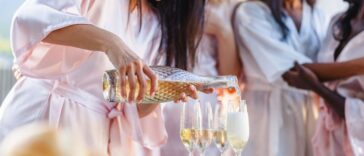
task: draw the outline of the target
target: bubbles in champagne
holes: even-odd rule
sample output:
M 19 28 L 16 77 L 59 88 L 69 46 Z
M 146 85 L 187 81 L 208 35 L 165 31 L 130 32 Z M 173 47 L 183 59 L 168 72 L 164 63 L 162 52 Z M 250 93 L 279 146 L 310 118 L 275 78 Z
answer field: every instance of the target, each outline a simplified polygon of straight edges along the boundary
M 210 129 L 205 129 L 203 130 L 196 130 L 196 142 L 195 142 L 197 149 L 201 151 L 202 152 L 211 144 L 214 137 L 214 131 Z
M 220 151 L 221 152 L 225 151 L 225 150 L 227 146 L 227 134 L 226 130 L 217 130 L 216 132 L 215 130 L 214 139 L 215 137 L 214 141 L 217 147 Z
M 182 129 L 180 133 L 181 140 L 186 149 L 191 152 L 193 150 L 194 144 L 195 143 L 193 143 L 195 139 L 196 133 L 194 129 Z

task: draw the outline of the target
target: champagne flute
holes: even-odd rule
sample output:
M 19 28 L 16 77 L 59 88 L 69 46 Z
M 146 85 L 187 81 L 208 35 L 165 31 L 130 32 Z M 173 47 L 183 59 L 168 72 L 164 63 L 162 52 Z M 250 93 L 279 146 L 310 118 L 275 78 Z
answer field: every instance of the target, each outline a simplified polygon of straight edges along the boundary
M 199 123 L 197 129 L 197 133 L 195 143 L 196 147 L 200 153 L 200 155 L 204 155 L 205 152 L 207 147 L 211 144 L 213 140 L 214 132 L 212 128 L 213 120 L 213 115 L 211 105 L 209 102 L 205 103 L 201 103 L 198 101 L 196 101 L 196 105 L 200 106 L 198 107 L 196 112 L 197 116 L 197 120 L 195 120 Z
M 228 114 L 227 123 L 227 136 L 228 140 L 234 151 L 236 155 L 236 156 L 240 156 L 242 151 L 244 148 L 249 138 L 249 124 L 247 111 L 246 106 L 246 101 L 242 99 L 240 103 L 237 107 L 235 104 L 235 106 L 230 103 L 229 102 L 230 109 Z
M 227 139 L 227 132 L 226 134 L 227 128 L 227 110 L 226 103 L 221 101 L 220 101 L 215 105 L 214 120 L 214 128 L 215 132 L 214 137 L 214 141 L 221 154 L 222 155 L 227 148 L 228 144 Z
M 183 106 L 180 121 L 180 137 L 183 144 L 188 151 L 190 156 L 192 156 L 192 153 L 194 149 L 194 144 L 196 137 L 196 127 L 197 127 L 199 123 L 197 121 L 197 115 L 196 111 L 199 109 L 199 105 L 195 105 L 197 104 L 186 102 L 188 103 L 184 103 Z

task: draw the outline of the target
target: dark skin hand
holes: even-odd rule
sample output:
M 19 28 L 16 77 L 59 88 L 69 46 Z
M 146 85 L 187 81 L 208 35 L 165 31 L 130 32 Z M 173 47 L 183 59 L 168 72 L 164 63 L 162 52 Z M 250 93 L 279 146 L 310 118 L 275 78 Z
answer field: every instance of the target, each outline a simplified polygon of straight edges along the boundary
M 313 71 L 304 66 L 299 64 L 296 61 L 294 68 L 287 72 L 283 75 L 283 79 L 291 86 L 296 88 L 308 90 L 316 92 L 319 95 L 326 101 L 327 106 L 331 108 L 343 119 L 345 118 L 345 98 L 339 94 L 337 92 L 330 89 L 321 83 L 319 79 Z
M 299 88 L 313 91 L 320 95 L 325 101 L 326 99 L 326 104 L 334 110 L 341 118 L 345 119 L 345 98 L 336 92 L 331 90 L 322 84 L 322 82 L 338 80 L 347 78 L 358 75 L 364 74 L 364 58 L 361 58 L 353 60 L 344 62 L 326 63 L 320 63 L 300 65 L 296 63 L 294 68 L 287 72 L 283 75 L 283 79 L 291 86 Z M 357 35 L 363 31 L 364 31 L 364 26 L 363 22 L 364 18 L 364 6 L 362 3 L 358 12 L 354 18 L 350 19 L 351 30 L 348 38 L 347 38 L 342 42 L 344 47 Z M 340 55 L 343 49 L 339 51 L 335 51 L 334 57 L 335 61 Z

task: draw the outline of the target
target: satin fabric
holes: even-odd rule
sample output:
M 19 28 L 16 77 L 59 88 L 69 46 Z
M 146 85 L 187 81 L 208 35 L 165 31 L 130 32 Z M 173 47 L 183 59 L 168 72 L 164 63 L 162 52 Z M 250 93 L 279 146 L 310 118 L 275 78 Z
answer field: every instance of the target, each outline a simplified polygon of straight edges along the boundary
M 10 132 L 17 127 L 37 121 L 46 121 L 52 126 L 60 128 L 68 128 L 82 135 L 83 140 L 89 148 L 98 150 L 102 154 L 115 156 L 119 155 L 154 155 L 149 149 L 157 148 L 166 142 L 167 136 L 161 114 L 160 108 L 146 117 L 139 118 L 135 104 L 129 103 L 121 105 L 106 102 L 102 95 L 102 81 L 103 71 L 114 68 L 105 54 L 101 52 L 89 51 L 71 47 L 49 44 L 41 41 L 52 31 L 76 24 L 85 24 L 94 25 L 109 31 L 120 37 L 147 65 L 162 63 L 164 59 L 154 60 L 157 56 L 160 39 L 160 32 L 158 20 L 147 6 L 143 6 L 143 22 L 140 26 L 138 11 L 135 10 L 128 15 L 129 0 L 98 1 L 94 0 L 27 0 L 17 11 L 13 20 L 11 34 L 11 44 L 15 60 L 23 76 L 14 86 L 2 104 L 0 111 L 0 141 Z
M 313 134 L 315 123 L 315 99 L 313 94 L 305 91 L 295 89 L 288 86 L 281 78 L 282 74 L 292 68 L 295 61 L 302 63 L 306 63 L 315 61 L 323 38 L 327 30 L 325 18 L 320 11 L 316 7 L 312 7 L 305 3 L 303 5 L 303 10 L 301 26 L 298 29 L 290 16 L 286 16 L 283 21 L 289 30 L 286 38 L 283 37 L 280 27 L 274 19 L 268 6 L 262 2 L 258 1 L 249 1 L 244 3 L 237 9 L 237 15 L 235 19 L 235 28 L 238 34 L 238 45 L 241 59 L 244 65 L 244 71 L 246 79 L 246 85 L 242 96 L 247 100 L 250 125 L 250 137 L 243 154 L 247 156 L 253 155 L 256 156 L 308 156 L 313 154 L 310 139 Z
M 324 156 L 328 155 L 339 156 L 363 156 L 364 154 L 363 130 L 364 130 L 363 124 L 364 118 L 363 119 L 364 97 L 364 76 L 355 76 L 350 78 L 326 84 L 332 89 L 338 91 L 338 93 L 345 97 L 345 120 L 339 118 L 337 114 L 322 101 L 320 111 L 320 117 L 313 142 L 316 156 Z M 325 63 L 342 62 L 364 57 L 363 51 L 364 49 L 363 43 L 364 33 L 362 32 L 357 35 L 349 41 L 335 62 L 334 57 L 334 52 L 339 43 L 334 39 L 333 35 L 334 24 L 342 14 L 338 14 L 332 20 L 329 32 L 325 40 L 325 46 L 319 55 L 319 61 Z

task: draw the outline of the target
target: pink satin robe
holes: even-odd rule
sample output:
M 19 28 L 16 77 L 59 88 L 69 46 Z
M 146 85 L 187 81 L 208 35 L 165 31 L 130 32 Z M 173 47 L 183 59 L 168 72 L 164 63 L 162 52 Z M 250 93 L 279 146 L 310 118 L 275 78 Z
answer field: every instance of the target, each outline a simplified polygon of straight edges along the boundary
M 87 0 L 27 0 L 18 10 L 13 20 L 11 35 L 11 43 L 16 62 L 19 66 L 21 72 L 24 76 L 17 82 L 4 101 L 0 110 L 0 141 L 12 130 L 23 125 L 39 121 L 46 121 L 52 126 L 70 129 L 82 135 L 89 148 L 96 150 L 106 155 L 119 156 L 149 155 L 151 151 L 139 149 L 145 147 L 152 149 L 158 147 L 166 142 L 167 136 L 159 108 L 148 116 L 143 118 L 138 117 L 136 106 L 131 104 L 125 104 L 118 108 L 116 104 L 106 102 L 102 95 L 102 76 L 104 71 L 113 67 L 104 53 L 84 50 L 75 48 L 44 43 L 42 40 L 52 31 L 72 25 L 79 24 L 91 24 L 109 31 L 117 35 L 135 52 L 144 60 L 146 64 L 151 64 L 157 53 L 160 39 L 160 31 L 157 19 L 148 8 L 144 8 L 142 27 L 139 32 L 139 20 L 138 11 L 134 10 L 130 15 L 129 26 L 127 27 L 128 8 L 129 0 L 111 0 L 107 1 Z
M 328 85 L 346 98 L 345 107 L 345 120 L 340 119 L 333 110 L 328 107 L 322 102 L 321 105 L 317 128 L 313 140 L 314 151 L 316 156 L 364 156 L 364 80 L 364 76 L 357 76 L 331 83 Z M 343 49 L 336 62 L 340 62 L 352 60 L 364 57 L 364 32 L 362 32 L 348 42 L 344 49 Z M 334 52 L 339 43 L 333 38 L 333 24 L 324 43 L 325 46 L 319 54 L 319 61 L 330 63 L 334 62 Z M 340 17 L 340 14 L 333 18 L 333 23 Z

